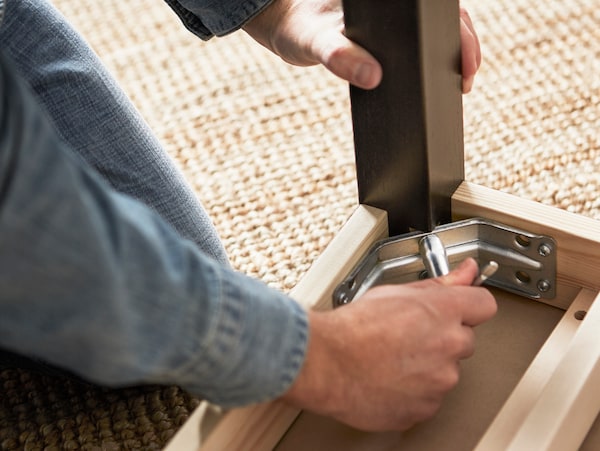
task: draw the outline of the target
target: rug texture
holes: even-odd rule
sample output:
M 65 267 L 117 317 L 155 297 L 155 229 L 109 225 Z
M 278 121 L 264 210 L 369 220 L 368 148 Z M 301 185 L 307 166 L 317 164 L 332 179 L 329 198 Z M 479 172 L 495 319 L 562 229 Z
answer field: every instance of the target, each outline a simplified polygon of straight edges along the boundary
M 203 43 L 185 30 L 170 9 L 159 0 L 55 0 L 56 5 L 93 46 L 133 101 L 194 188 L 210 214 L 224 242 L 234 268 L 287 292 L 294 286 L 356 208 L 357 197 L 348 86 L 319 67 L 298 68 L 287 65 L 241 33 Z M 464 0 L 479 33 L 484 59 L 472 93 L 464 97 L 466 180 L 598 219 L 600 212 L 600 8 L 600 0 Z M 176 387 L 149 387 L 121 390 L 108 390 L 79 383 L 59 376 L 54 377 L 17 367 L 0 372 L 0 448 L 5 450 L 102 449 L 160 449 L 184 422 L 199 401 Z

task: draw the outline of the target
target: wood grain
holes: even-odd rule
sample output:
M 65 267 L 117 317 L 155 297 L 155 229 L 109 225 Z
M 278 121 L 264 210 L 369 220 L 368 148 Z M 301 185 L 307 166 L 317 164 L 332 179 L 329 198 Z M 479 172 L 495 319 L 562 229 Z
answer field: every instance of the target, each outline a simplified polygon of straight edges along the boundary
M 468 182 L 463 182 L 452 197 L 453 216 L 455 220 L 473 217 L 482 217 L 535 233 L 552 236 L 557 242 L 557 297 L 548 304 L 567 309 L 581 287 L 593 290 L 600 290 L 600 278 L 598 274 L 600 267 L 600 222 L 553 207 L 534 202 Z
M 550 451 L 578 450 L 600 410 L 600 342 L 597 337 L 600 326 L 600 303 L 598 299 L 598 292 L 594 292 L 596 298 L 587 311 L 585 318 L 581 323 L 559 364 L 553 371 L 539 398 L 522 423 L 510 444 L 506 449 L 512 451 L 536 449 Z
M 576 317 L 577 312 L 588 310 L 596 297 L 597 292 L 583 289 L 574 301 L 531 364 L 485 434 L 477 445 L 476 451 L 505 451 L 538 400 L 557 366 L 566 353 L 573 338 L 581 323 Z

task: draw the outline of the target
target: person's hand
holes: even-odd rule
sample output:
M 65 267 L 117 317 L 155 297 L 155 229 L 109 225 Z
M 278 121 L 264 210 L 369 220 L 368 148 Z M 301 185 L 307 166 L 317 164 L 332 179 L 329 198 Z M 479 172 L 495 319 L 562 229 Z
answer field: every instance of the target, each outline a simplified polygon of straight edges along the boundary
M 490 292 L 483 288 L 469 286 L 477 275 L 477 263 L 470 258 L 447 276 L 403 285 L 378 286 L 368 291 L 364 296 L 348 305 L 329 312 L 309 312 L 311 333 L 305 362 L 295 382 L 282 399 L 298 407 L 335 418 L 356 428 L 367 430 L 403 430 L 433 415 L 439 407 L 445 394 L 459 381 L 459 360 L 470 357 L 474 351 L 474 336 L 473 327 L 491 318 L 496 313 L 496 303 Z
M 380 83 L 382 76 L 382 69 L 379 63 L 370 53 L 347 38 L 344 34 L 343 12 L 341 0 L 275 0 L 267 8 L 242 27 L 257 41 L 289 63 L 301 66 L 308 66 L 321 63 L 331 72 L 354 85 L 366 89 L 373 89 Z M 461 7 L 461 29 L 463 92 L 469 92 L 473 84 L 473 80 L 481 61 L 481 56 L 479 42 L 471 21 L 466 11 Z

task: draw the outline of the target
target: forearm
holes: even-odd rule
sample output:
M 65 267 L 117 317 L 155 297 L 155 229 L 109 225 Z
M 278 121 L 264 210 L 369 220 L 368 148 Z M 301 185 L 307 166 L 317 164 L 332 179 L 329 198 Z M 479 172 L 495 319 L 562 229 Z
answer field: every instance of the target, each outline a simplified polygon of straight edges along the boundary
M 200 253 L 192 243 L 184 240 L 157 215 L 139 203 L 112 190 L 64 146 L 38 108 L 29 92 L 17 81 L 0 56 L 2 99 L 0 114 L 0 347 L 33 356 L 70 370 L 86 378 L 108 385 L 151 383 L 178 384 L 221 405 L 237 405 L 272 398 L 284 392 L 292 382 L 304 358 L 307 330 L 305 312 L 292 300 L 261 283 L 231 271 Z

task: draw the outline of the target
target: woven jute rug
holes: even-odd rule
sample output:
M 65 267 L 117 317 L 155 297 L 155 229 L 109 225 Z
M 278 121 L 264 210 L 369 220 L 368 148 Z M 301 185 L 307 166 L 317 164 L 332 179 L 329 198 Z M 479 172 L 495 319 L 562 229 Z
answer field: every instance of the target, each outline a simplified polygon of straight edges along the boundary
M 205 43 L 190 35 L 163 2 L 143 0 L 54 0 L 56 4 L 89 41 L 135 103 L 191 183 L 215 222 L 235 268 L 287 292 L 294 286 L 355 209 L 357 201 L 350 113 L 347 85 L 320 68 L 290 68 L 242 33 Z M 473 92 L 464 98 L 466 180 L 595 218 L 600 219 L 600 136 L 600 0 L 462 0 L 471 13 L 481 39 L 484 61 Z M 160 449 L 178 429 L 199 401 L 174 386 L 111 390 L 86 385 L 60 376 L 41 375 L 17 366 L 0 372 L 0 446 L 4 449 Z

